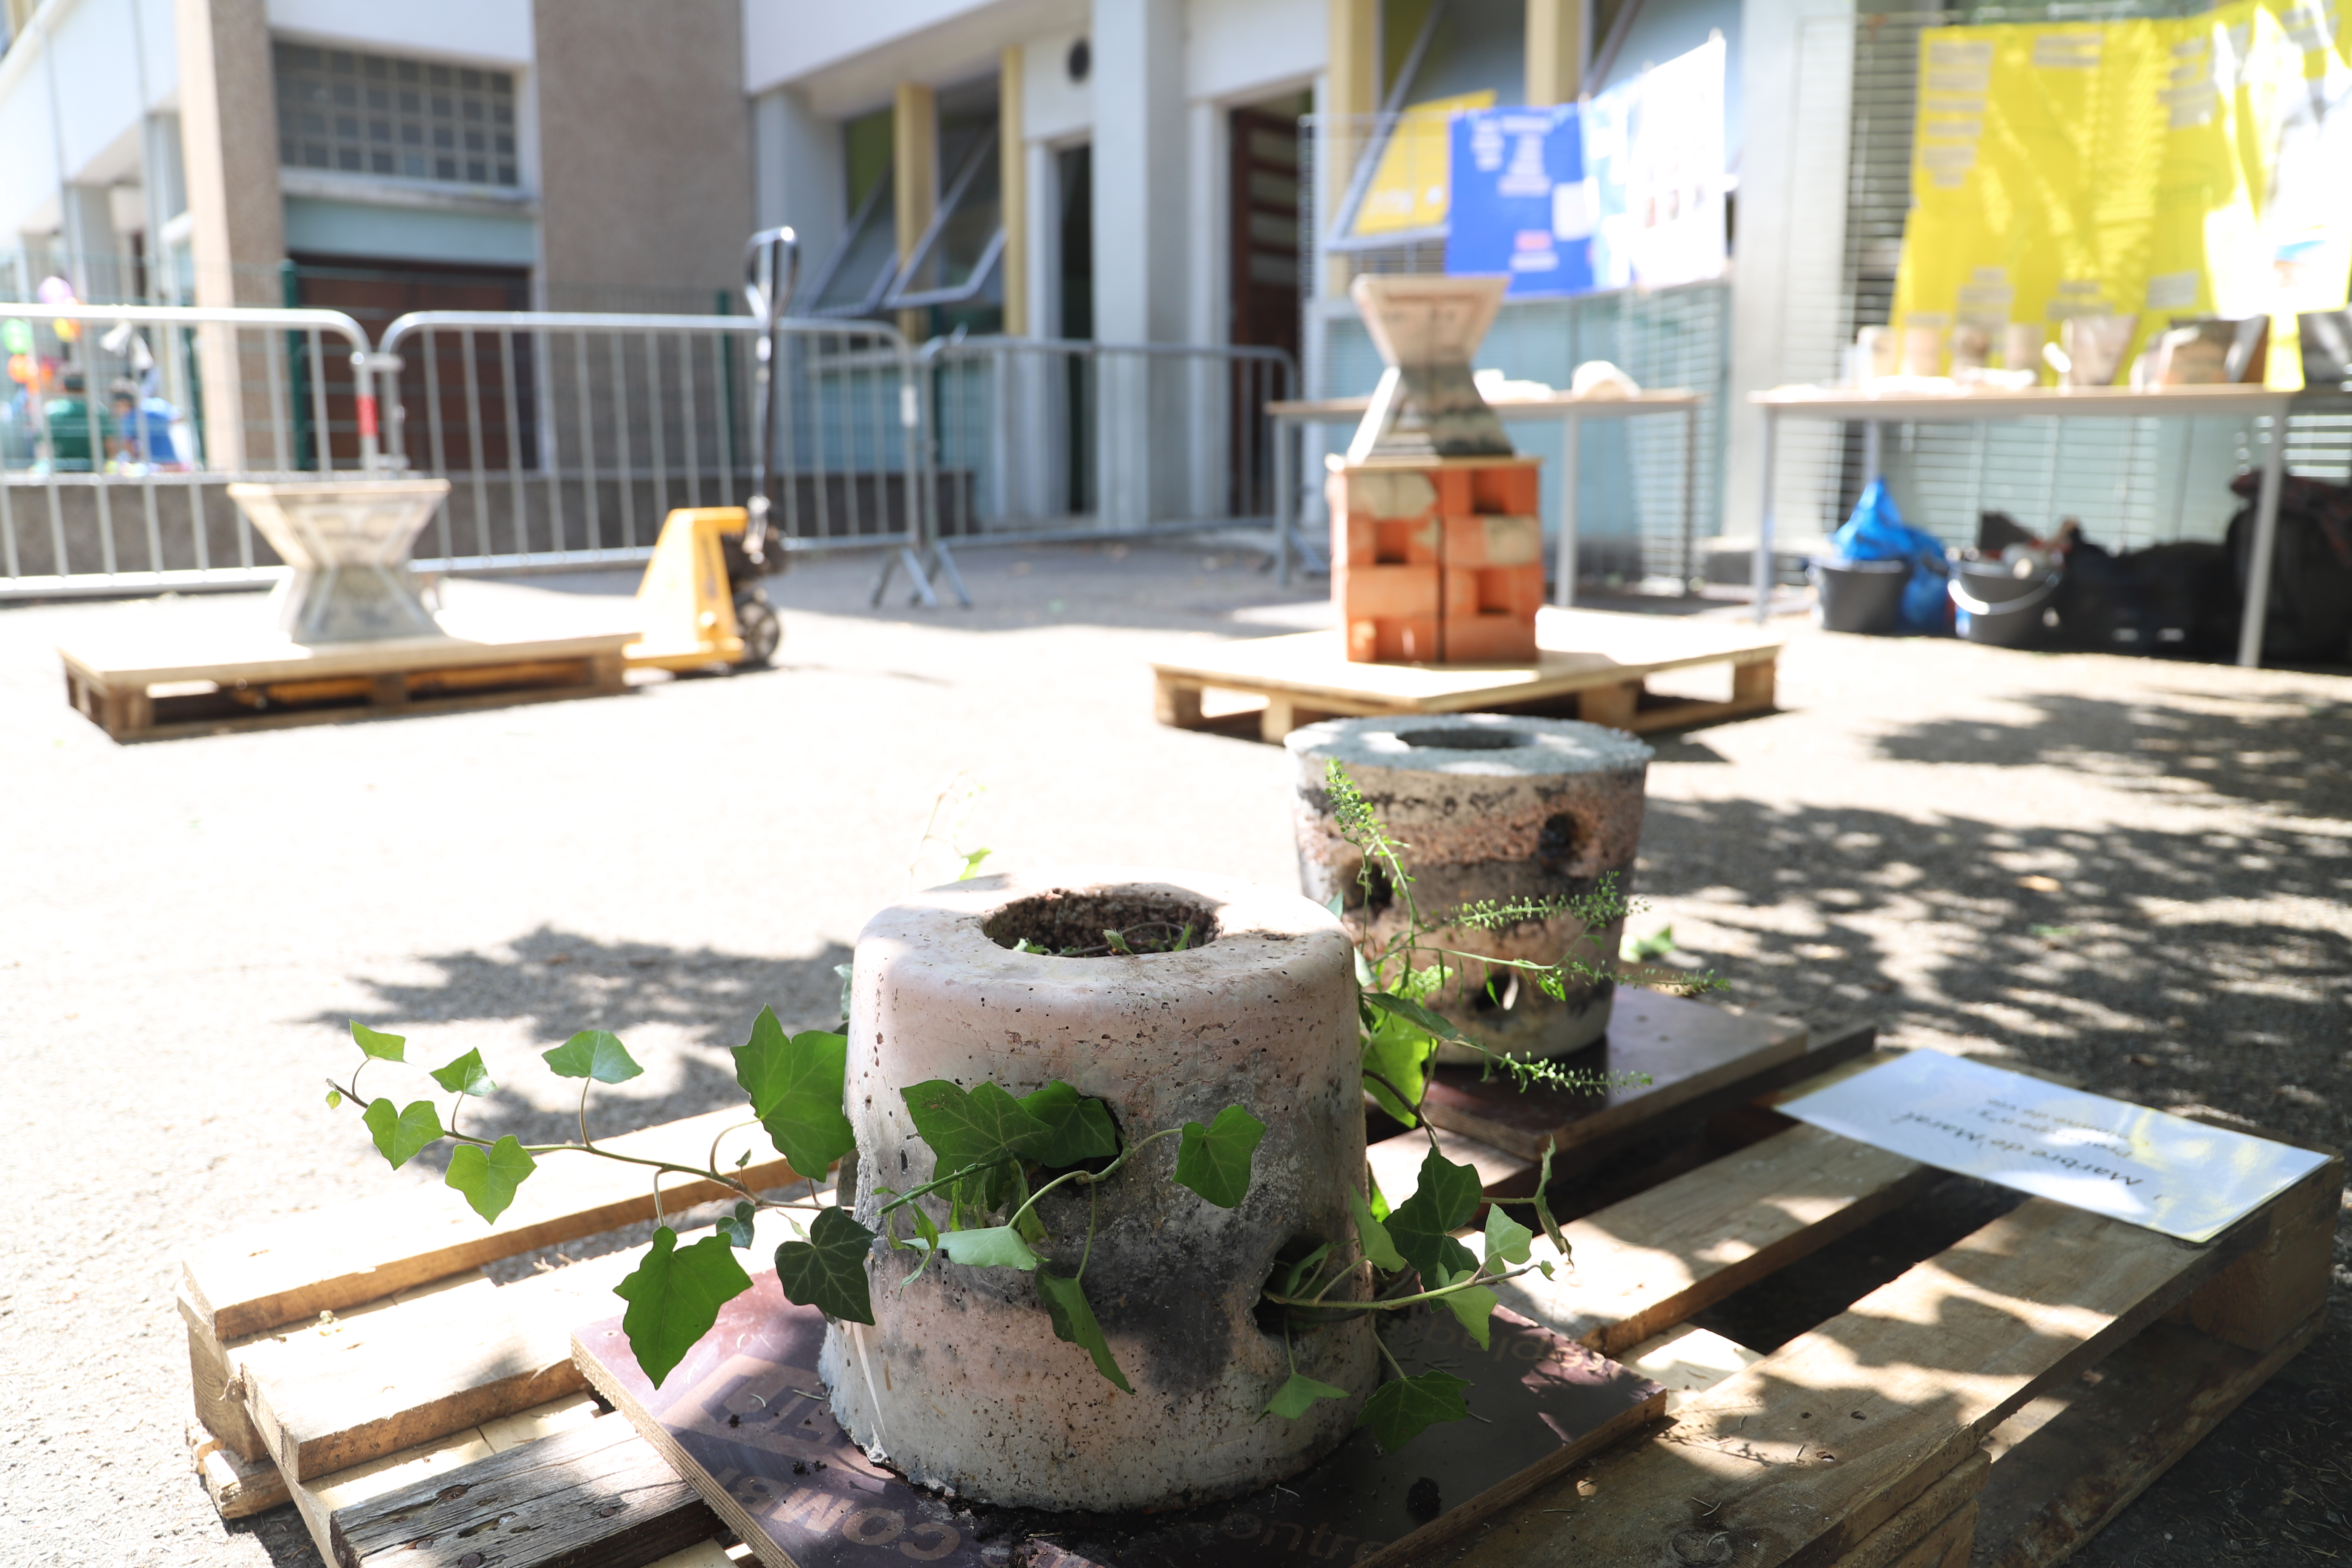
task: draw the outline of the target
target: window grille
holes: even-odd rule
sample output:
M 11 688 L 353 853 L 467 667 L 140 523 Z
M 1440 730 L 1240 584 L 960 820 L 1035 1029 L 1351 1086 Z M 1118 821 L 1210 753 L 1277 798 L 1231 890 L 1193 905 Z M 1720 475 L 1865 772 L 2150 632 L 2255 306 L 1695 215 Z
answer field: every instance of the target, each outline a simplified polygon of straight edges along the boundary
M 289 167 L 480 185 L 520 186 L 515 83 L 512 73 L 279 41 L 273 50 L 281 163 Z

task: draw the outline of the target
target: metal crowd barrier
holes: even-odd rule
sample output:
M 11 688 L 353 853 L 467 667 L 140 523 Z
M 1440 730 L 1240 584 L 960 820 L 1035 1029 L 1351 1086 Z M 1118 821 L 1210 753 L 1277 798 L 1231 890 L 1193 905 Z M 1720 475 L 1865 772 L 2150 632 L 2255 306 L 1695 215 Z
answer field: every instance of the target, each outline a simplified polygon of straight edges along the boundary
M 941 536 L 954 548 L 1241 529 L 1272 531 L 1276 510 L 1276 439 L 1267 405 L 1295 397 L 1299 374 L 1290 354 L 1274 348 L 982 336 L 935 339 L 922 346 L 941 494 L 953 497 L 961 526 Z
M 82 391 L 21 389 L 0 405 L 0 598 L 252 586 L 284 573 L 226 497 L 228 484 L 375 471 L 446 475 L 453 488 L 418 544 L 419 568 L 447 573 L 642 563 L 671 508 L 741 504 L 753 484 L 757 322 L 751 317 L 598 313 L 425 311 L 399 317 L 373 346 L 356 321 L 334 310 L 5 304 L 0 320 L 82 322 Z M 958 336 L 914 347 L 886 323 L 788 319 L 782 323 L 773 416 L 776 482 L 771 526 L 786 552 L 882 548 L 886 562 L 875 601 L 903 565 L 921 603 L 935 604 L 934 575 L 967 602 L 953 547 L 1245 530 L 1273 539 L 1277 447 L 1266 405 L 1296 397 L 1297 367 L 1281 350 Z M 113 418 L 111 394 L 135 383 L 134 408 Z
M 49 328 L 68 321 L 81 329 L 79 386 L 0 381 L 0 598 L 246 586 L 272 580 L 284 570 L 257 560 L 268 552 L 225 495 L 227 483 L 378 468 L 373 404 L 353 395 L 369 343 L 362 327 L 333 310 L 0 304 L 0 318 Z

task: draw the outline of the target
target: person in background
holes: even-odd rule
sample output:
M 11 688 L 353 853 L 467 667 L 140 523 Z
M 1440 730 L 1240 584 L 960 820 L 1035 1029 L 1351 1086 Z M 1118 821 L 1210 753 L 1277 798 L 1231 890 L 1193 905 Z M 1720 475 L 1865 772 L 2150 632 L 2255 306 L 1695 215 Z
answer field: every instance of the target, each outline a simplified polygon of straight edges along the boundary
M 172 427 L 178 413 L 170 403 L 157 396 L 143 396 L 138 384 L 128 379 L 116 381 L 111 390 L 114 437 L 111 444 L 115 468 L 121 472 L 178 468 L 179 464 Z
M 90 472 L 96 469 L 108 437 L 104 412 L 93 409 L 86 393 L 86 377 L 79 371 L 68 371 L 60 377 L 60 395 L 50 399 L 45 409 L 51 466 L 57 472 Z

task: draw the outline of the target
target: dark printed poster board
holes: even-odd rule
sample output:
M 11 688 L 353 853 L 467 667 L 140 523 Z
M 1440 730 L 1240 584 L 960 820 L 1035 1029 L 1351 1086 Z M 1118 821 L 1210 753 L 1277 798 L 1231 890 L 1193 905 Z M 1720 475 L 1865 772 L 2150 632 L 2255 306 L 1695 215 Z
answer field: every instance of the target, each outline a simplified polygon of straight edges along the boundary
M 575 1354 L 584 1372 L 772 1568 L 862 1568 L 887 1563 L 940 1563 L 980 1568 L 1221 1568 L 1260 1563 L 1373 1564 L 1400 1562 L 1478 1521 L 1578 1459 L 1639 1430 L 1663 1412 L 1663 1391 L 1633 1373 L 1507 1311 L 1495 1316 L 1490 1348 L 1482 1352 L 1447 1314 L 1419 1312 L 1391 1331 L 1391 1344 L 1409 1367 L 1436 1360 L 1475 1383 L 1467 1402 L 1481 1419 L 1431 1428 L 1394 1456 L 1383 1456 L 1363 1428 L 1303 1476 L 1241 1500 L 1167 1514 L 1102 1516 L 994 1509 L 919 1490 L 867 1458 L 835 1424 L 815 1370 L 825 1325 L 820 1313 L 785 1302 L 772 1271 L 723 1310 L 717 1326 L 656 1391 L 636 1366 L 616 1317 L 575 1331 Z

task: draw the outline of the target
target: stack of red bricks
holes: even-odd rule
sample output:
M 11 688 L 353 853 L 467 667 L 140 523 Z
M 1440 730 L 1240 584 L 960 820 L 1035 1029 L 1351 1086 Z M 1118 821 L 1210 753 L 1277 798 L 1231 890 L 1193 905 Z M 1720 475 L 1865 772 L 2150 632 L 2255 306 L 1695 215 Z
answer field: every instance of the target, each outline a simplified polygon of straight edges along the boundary
M 1444 459 L 1412 465 L 1381 462 L 1335 468 L 1326 489 L 1333 520 L 1333 590 L 1351 661 L 1420 663 L 1532 663 L 1536 658 L 1535 617 L 1545 593 L 1537 459 L 1522 458 Z

